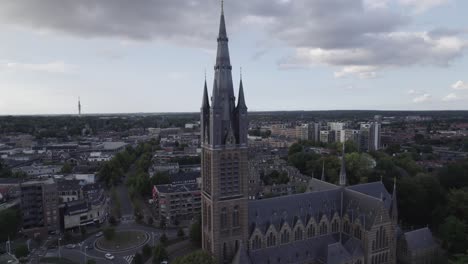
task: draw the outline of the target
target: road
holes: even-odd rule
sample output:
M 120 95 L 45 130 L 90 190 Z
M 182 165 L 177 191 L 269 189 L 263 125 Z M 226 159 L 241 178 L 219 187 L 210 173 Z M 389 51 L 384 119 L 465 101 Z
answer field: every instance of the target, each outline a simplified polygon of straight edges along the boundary
M 98 238 L 94 236 L 92 236 L 82 242 L 81 246 L 77 245 L 74 249 L 67 249 L 62 245 L 60 252 L 62 257 L 66 258 L 78 263 L 86 263 L 85 260 L 93 259 L 98 264 L 107 264 L 111 263 L 122 264 L 130 264 L 132 261 L 134 256 L 137 252 L 141 252 L 141 248 L 146 244 L 151 246 L 159 244 L 159 239 L 163 232 L 163 230 L 134 223 L 123 223 L 116 227 L 116 231 L 129 230 L 139 230 L 147 233 L 149 239 L 143 244 L 134 248 L 117 252 L 110 252 L 115 257 L 112 261 L 105 259 L 106 252 L 96 248 L 95 243 Z M 177 230 L 166 230 L 165 232 L 169 239 L 177 238 Z M 47 256 L 59 256 L 58 249 L 47 250 Z M 88 245 L 93 245 L 93 249 L 87 250 L 85 255 L 85 247 Z
M 126 184 L 122 184 L 116 187 L 116 189 L 117 195 L 120 202 L 121 217 L 121 221 L 124 222 L 129 222 L 133 221 L 134 217 L 134 210 L 132 202 L 129 196 L 128 188 L 127 188 Z

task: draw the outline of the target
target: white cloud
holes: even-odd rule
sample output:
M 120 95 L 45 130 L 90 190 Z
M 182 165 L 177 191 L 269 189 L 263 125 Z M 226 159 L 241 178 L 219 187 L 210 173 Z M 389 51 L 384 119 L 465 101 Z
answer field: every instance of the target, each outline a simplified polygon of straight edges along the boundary
M 429 94 L 426 93 L 413 99 L 413 102 L 416 103 L 421 103 L 428 102 L 431 98 L 432 96 Z
M 426 11 L 437 6 L 445 4 L 449 2 L 449 0 L 398 0 L 398 3 L 404 6 L 408 6 L 413 8 L 416 13 L 421 13 Z
M 331 48 L 306 48 L 308 47 L 297 48 L 294 56 L 285 59 L 279 64 L 289 65 L 292 69 L 294 64 L 296 67 L 319 64 L 343 67 L 340 71 L 335 72 L 335 77 L 343 77 L 349 75 L 355 75 L 361 78 L 372 78 L 376 76 L 378 71 L 389 68 L 403 67 L 417 65 L 433 65 L 445 67 L 453 60 L 462 55 L 464 51 L 468 48 L 468 42 L 455 36 L 433 36 L 426 32 L 389 32 L 391 33 L 371 34 L 367 34 L 368 43 L 364 44 L 360 48 L 353 47 L 337 49 Z
M 350 75 L 354 75 L 360 78 L 361 79 L 369 79 L 377 77 L 377 73 L 376 72 L 377 68 L 372 66 L 364 66 L 355 65 L 351 66 L 347 66 L 342 68 L 343 69 L 334 73 L 335 78 L 340 78 L 345 77 Z
M 444 101 L 455 101 L 460 99 L 457 94 L 453 93 L 451 93 L 449 94 L 442 99 Z
M 16 71 L 33 71 L 53 73 L 71 73 L 76 67 L 73 65 L 67 64 L 62 61 L 52 61 L 54 62 L 42 63 L 32 63 L 10 62 L 5 62 L 0 64 L 0 68 L 4 68 L 5 70 Z
M 363 0 L 364 6 L 367 8 L 372 9 L 387 8 L 390 1 L 391 0 Z
M 467 90 L 468 88 L 468 84 L 460 80 L 458 81 L 452 85 L 452 88 L 458 90 Z

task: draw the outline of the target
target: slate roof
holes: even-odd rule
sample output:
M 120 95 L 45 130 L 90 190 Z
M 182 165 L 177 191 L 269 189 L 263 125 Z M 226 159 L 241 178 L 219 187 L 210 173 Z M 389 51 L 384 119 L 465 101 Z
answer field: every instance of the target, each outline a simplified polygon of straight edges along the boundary
M 170 175 L 170 180 L 172 184 L 194 183 L 196 183 L 197 178 L 201 176 L 201 173 L 198 171 L 194 171 L 196 172 L 183 172 L 175 174 Z
M 383 199 L 386 208 L 389 209 L 391 205 L 392 198 L 390 194 L 387 190 L 384 185 L 381 181 L 377 181 L 379 182 L 374 182 L 356 185 L 352 186 L 348 186 L 347 189 L 353 190 L 373 197 L 379 199 Z
M 358 218 L 360 222 L 368 231 L 373 224 L 379 209 L 382 204 L 381 200 L 353 190 L 347 189 L 344 190 L 343 209 L 343 213 L 347 213 L 350 217 L 353 222 Z
M 249 207 L 248 219 L 251 233 L 258 226 L 264 233 L 272 223 L 278 231 L 286 221 L 292 229 L 297 220 L 301 220 L 304 225 L 308 224 L 309 219 L 313 217 L 317 223 L 325 213 L 329 220 L 336 212 L 340 213 L 340 197 L 341 189 L 336 189 L 324 191 L 299 194 L 279 197 L 261 200 L 249 201 Z
M 159 185 L 155 186 L 160 193 L 174 193 L 193 192 L 199 190 L 201 190 L 200 189 L 197 184 L 193 184 L 189 183 L 190 184 L 175 184 L 177 185 L 169 184 Z
M 57 187 L 58 191 L 78 191 L 82 188 L 81 181 L 79 180 L 61 180 L 57 182 Z
M 89 207 L 87 202 L 83 200 L 77 200 L 79 201 L 74 201 L 66 203 L 65 212 L 66 215 L 73 215 L 88 211 Z
M 437 244 L 434 240 L 434 239 L 430 230 L 426 227 L 427 228 L 423 228 L 416 230 L 404 233 L 404 240 L 405 238 L 407 244 L 408 250 L 413 251 L 417 251 L 432 248 L 437 246 Z
M 337 242 L 336 243 L 330 244 L 328 245 L 327 250 L 327 254 L 326 263 L 329 264 L 340 264 L 344 262 L 342 261 L 347 261 L 352 259 L 351 255 L 350 254 L 344 247 L 341 243 Z

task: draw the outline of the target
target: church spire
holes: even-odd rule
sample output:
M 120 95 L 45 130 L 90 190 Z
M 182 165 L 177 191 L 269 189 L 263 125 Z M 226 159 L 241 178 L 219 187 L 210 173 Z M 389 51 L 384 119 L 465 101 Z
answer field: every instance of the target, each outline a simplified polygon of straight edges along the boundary
M 341 165 L 339 181 L 339 185 L 342 186 L 346 186 L 347 182 L 346 170 L 345 159 L 345 144 L 343 144 L 342 155 L 341 161 Z

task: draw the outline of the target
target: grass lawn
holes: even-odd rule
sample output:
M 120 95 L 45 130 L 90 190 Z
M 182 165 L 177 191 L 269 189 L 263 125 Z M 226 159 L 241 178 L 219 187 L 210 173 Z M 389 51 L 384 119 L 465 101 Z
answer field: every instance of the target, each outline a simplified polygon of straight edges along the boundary
M 65 258 L 51 257 L 40 258 L 40 263 L 63 264 L 77 264 L 77 263 Z
M 120 250 L 140 245 L 146 241 L 147 237 L 145 233 L 140 231 L 116 231 L 115 236 L 113 239 L 109 241 L 102 237 L 97 240 L 97 244 L 99 248 L 106 250 Z

